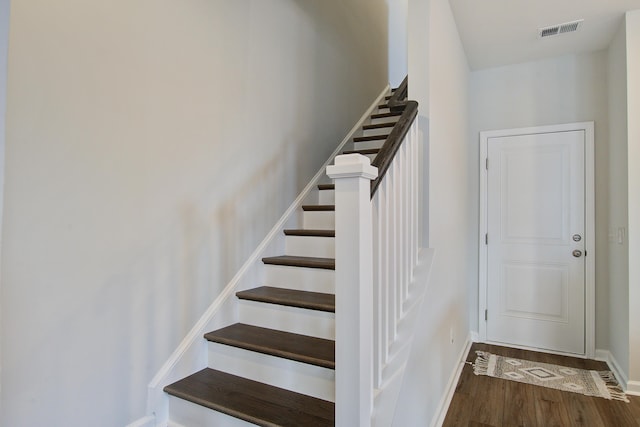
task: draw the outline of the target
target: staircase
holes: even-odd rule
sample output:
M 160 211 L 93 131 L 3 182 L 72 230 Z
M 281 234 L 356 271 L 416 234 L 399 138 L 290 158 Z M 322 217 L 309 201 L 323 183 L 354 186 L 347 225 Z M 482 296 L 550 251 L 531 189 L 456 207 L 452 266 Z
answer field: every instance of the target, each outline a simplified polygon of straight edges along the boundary
M 201 341 L 207 345 L 207 367 L 162 388 L 169 397 L 169 426 L 198 426 L 332 426 L 336 424 L 336 342 L 336 303 L 335 186 L 325 177 L 316 187 L 309 201 L 300 205 L 302 228 L 283 228 L 284 250 L 280 255 L 262 257 L 261 280 L 256 286 L 235 292 L 235 322 L 205 333 Z M 403 113 L 383 102 L 374 109 L 342 151 L 343 154 L 361 154 L 374 161 Z M 393 91 L 384 98 L 388 101 Z M 382 378 L 381 368 L 378 376 Z

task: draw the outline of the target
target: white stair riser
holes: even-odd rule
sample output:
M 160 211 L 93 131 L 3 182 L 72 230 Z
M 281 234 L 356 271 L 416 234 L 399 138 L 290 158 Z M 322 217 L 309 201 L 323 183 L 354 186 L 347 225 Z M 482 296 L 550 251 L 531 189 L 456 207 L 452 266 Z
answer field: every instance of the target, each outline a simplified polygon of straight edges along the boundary
M 380 114 L 389 113 L 390 111 L 390 109 L 388 108 L 377 108 L 376 113 L 376 114 Z
M 265 286 L 270 286 L 324 293 L 335 293 L 335 271 L 333 270 L 310 268 L 270 265 L 265 265 Z
M 305 229 L 335 229 L 335 211 L 304 211 L 303 216 L 303 223 Z
M 324 368 L 234 347 L 210 342 L 208 346 L 209 350 L 209 367 L 239 376 L 329 401 L 335 401 L 335 372 L 331 369 Z
M 391 127 L 383 127 L 385 128 L 380 128 L 363 130 L 363 134 L 362 136 L 385 135 L 386 135 L 390 134 L 393 128 Z
M 255 425 L 239 419 L 188 401 L 174 396 L 169 396 L 170 420 L 167 427 L 182 427 L 205 426 L 228 427 L 255 427 Z
M 366 154 L 365 156 L 369 158 L 372 163 L 373 161 L 377 155 L 378 154 Z
M 385 117 L 381 118 L 371 119 L 371 124 L 387 123 L 396 122 L 397 122 L 400 116 L 392 116 L 390 117 Z
M 239 300 L 239 318 L 242 323 L 299 334 L 334 340 L 335 338 L 335 313 L 279 305 L 245 300 Z
M 318 199 L 318 203 L 322 205 L 323 204 L 328 204 L 330 205 L 335 204 L 335 191 L 333 190 L 320 190 L 319 192 Z
M 372 141 L 367 141 L 355 142 L 354 145 L 354 149 L 358 150 L 363 149 L 381 148 L 385 141 L 386 140 L 376 140 Z
M 314 257 L 335 258 L 335 238 L 331 237 L 303 236 L 286 236 L 285 241 L 285 255 L 305 256 Z

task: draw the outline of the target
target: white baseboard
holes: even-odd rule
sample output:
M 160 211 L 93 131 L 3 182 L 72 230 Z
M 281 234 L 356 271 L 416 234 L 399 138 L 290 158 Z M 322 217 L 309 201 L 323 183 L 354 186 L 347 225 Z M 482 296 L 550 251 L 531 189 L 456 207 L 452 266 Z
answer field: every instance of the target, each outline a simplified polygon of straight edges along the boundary
M 472 343 L 479 342 L 479 333 L 476 331 L 470 331 L 470 338 Z
M 627 383 L 626 394 L 637 396 L 640 396 L 640 381 L 628 381 Z
M 127 425 L 126 427 L 155 427 L 155 417 L 151 416 L 146 416 L 144 417 L 139 419 Z
M 630 382 L 626 374 L 610 351 L 605 349 L 596 349 L 595 354 L 596 361 L 597 360 L 606 362 L 616 377 L 616 378 L 623 389 L 626 392 L 630 394 L 636 394 L 629 390 Z M 640 392 L 640 389 L 637 390 Z
M 443 425 L 447 412 L 452 400 L 468 354 L 472 344 L 474 342 L 472 338 L 474 332 L 470 332 L 468 336 L 461 352 L 458 357 L 458 363 L 456 369 L 452 374 L 447 385 L 445 394 L 442 399 L 434 416 L 430 425 L 432 427 L 439 427 Z

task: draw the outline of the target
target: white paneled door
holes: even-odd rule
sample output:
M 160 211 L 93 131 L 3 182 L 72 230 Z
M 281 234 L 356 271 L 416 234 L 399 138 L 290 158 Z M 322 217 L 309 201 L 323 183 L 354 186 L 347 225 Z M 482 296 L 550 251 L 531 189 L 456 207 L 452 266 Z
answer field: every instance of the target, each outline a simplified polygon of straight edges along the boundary
M 576 354 L 585 354 L 585 230 L 585 130 L 491 137 L 487 139 L 487 187 L 486 191 L 487 237 L 486 336 L 488 341 Z

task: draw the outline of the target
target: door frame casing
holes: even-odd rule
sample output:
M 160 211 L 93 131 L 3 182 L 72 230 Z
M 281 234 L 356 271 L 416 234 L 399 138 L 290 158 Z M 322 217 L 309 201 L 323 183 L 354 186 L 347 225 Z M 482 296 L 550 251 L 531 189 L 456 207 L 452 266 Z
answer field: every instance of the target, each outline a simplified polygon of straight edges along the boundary
M 580 356 L 595 358 L 595 210 L 595 166 L 594 137 L 594 121 L 563 124 L 509 129 L 480 132 L 480 160 L 479 177 L 480 181 L 479 222 L 479 233 L 478 237 L 479 251 L 479 277 L 478 316 L 479 333 L 478 337 L 481 342 L 487 342 L 487 324 L 485 320 L 485 312 L 487 305 L 488 285 L 487 281 L 488 265 L 488 247 L 485 243 L 485 237 L 488 231 L 488 223 L 487 172 L 486 163 L 488 155 L 488 142 L 489 138 L 575 131 L 585 131 L 585 137 L 585 201 L 585 250 L 587 255 L 585 259 L 585 354 Z M 530 348 L 539 351 L 540 349 Z

